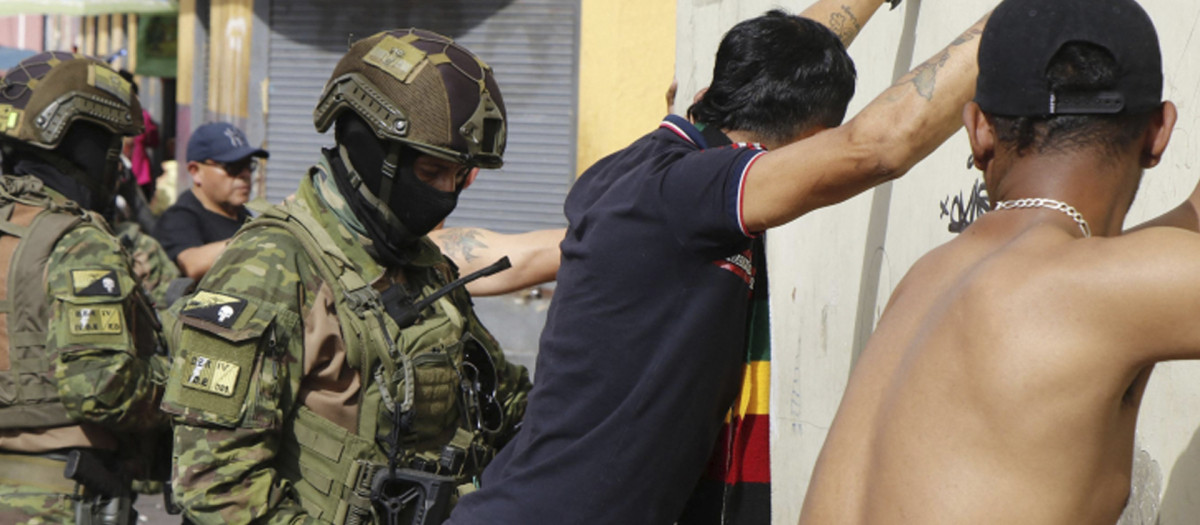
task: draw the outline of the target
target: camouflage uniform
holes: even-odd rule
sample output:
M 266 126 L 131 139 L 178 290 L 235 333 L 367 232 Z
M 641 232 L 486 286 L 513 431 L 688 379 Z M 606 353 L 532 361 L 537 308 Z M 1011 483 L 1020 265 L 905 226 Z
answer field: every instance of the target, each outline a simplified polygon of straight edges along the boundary
M 411 400 L 415 415 L 402 442 L 404 467 L 429 458 L 435 464 L 445 445 L 463 438 L 462 398 L 458 396 L 463 339 L 477 340 L 490 354 L 498 370 L 497 397 L 504 416 L 504 428 L 493 434 L 471 436 L 493 448 L 500 446 L 523 415 L 529 380 L 525 368 L 507 363 L 494 340 L 475 318 L 468 296 L 461 289 L 435 303 L 417 323 L 401 331 L 378 303 L 364 312 L 365 325 L 338 318 L 345 306 L 337 297 L 350 290 L 323 277 L 322 265 L 343 263 L 342 283 L 358 279 L 376 300 L 387 287 L 402 287 L 415 301 L 453 280 L 457 273 L 427 237 L 411 248 L 408 266 L 385 269 L 363 249 L 366 241 L 338 221 L 344 205 L 335 189 L 317 187 L 329 174 L 324 162 L 302 184 L 295 198 L 265 215 L 292 218 L 304 216 L 323 230 L 325 253 L 340 252 L 344 259 L 326 255 L 315 261 L 295 234 L 277 226 L 254 227 L 257 221 L 242 229 L 199 285 L 196 293 L 170 309 L 179 321 L 167 330 L 176 353 L 162 408 L 176 415 L 174 488 L 188 518 L 197 523 L 293 523 L 340 523 L 357 509 L 364 524 L 371 521 L 369 503 L 351 493 L 354 476 L 331 472 L 339 459 L 377 468 L 388 462 L 375 437 L 388 433 L 395 420 L 387 399 Z M 451 475 L 470 481 L 490 456 Z M 404 361 L 416 366 L 412 379 L 400 379 Z M 310 464 L 311 448 L 332 452 Z M 390 360 L 377 357 L 392 347 Z
M 125 252 L 98 215 L 88 212 L 83 221 L 65 233 L 55 244 L 45 267 L 44 289 L 50 308 L 43 356 L 11 355 L 12 360 L 43 359 L 50 367 L 40 381 L 56 385 L 57 399 L 64 409 L 69 422 L 48 428 L 0 428 L 0 523 L 64 523 L 75 523 L 71 482 L 61 479 L 62 462 L 36 454 L 67 447 L 114 449 L 135 438 L 136 433 L 164 426 L 167 418 L 156 409 L 166 371 L 165 358 L 154 356 L 157 333 Z M 13 206 L 14 198 L 24 203 L 47 204 L 53 199 L 58 209 L 50 213 L 85 213 L 32 177 L 2 176 L 0 184 L 10 196 L 0 196 L 0 209 Z M 39 478 L 38 473 L 58 470 L 59 480 Z M 17 408 L 20 400 L 8 401 L 8 409 Z M 5 389 L 17 387 L 6 377 Z M 9 290 L 17 289 L 17 283 L 9 283 Z M 3 261 L 6 271 L 10 260 Z
M 115 226 L 117 237 L 131 257 L 133 272 L 149 295 L 155 307 L 164 309 L 170 306 L 167 301 L 167 293 L 170 284 L 182 274 L 158 241 L 144 231 L 136 222 L 126 221 Z

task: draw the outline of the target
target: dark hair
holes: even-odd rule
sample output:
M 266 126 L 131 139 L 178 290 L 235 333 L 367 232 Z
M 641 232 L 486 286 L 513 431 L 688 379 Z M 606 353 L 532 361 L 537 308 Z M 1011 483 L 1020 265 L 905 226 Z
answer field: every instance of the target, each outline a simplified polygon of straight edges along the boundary
M 772 10 L 761 16 L 739 23 L 724 36 L 717 52 L 711 85 L 700 101 L 689 107 L 688 115 L 697 122 L 726 129 L 754 133 L 762 140 L 781 142 L 790 141 L 798 134 L 818 126 L 837 127 L 844 119 L 847 106 L 854 93 L 856 74 L 853 62 L 838 37 L 826 27 L 812 20 L 788 14 L 780 10 Z
M 1062 115 L 1011 117 L 995 115 L 993 121 L 999 142 L 1003 145 L 1014 149 L 1019 156 L 1031 151 L 1038 153 L 1063 152 L 1098 146 L 1105 154 L 1114 155 L 1139 137 L 1148 123 L 1152 113 L 1143 112 L 1138 114 L 1094 115 Z M 1099 91 L 1116 86 L 1119 66 L 1111 53 L 1102 47 L 1084 42 L 1070 42 L 1063 46 L 1050 61 L 1045 75 L 1053 93 L 1068 93 L 1074 91 Z
M 131 84 L 131 88 L 134 95 L 139 95 L 139 87 L 136 81 L 133 73 L 125 69 L 118 70 L 119 75 Z

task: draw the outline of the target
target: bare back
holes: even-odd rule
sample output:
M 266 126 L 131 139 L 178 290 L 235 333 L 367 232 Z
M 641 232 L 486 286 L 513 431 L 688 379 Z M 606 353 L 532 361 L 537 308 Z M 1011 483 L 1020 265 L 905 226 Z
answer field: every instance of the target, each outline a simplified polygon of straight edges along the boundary
M 1124 261 L 1109 255 L 1128 251 L 1122 238 L 1075 239 L 1062 230 L 1037 224 L 1018 230 L 986 226 L 983 218 L 964 234 L 920 259 L 899 285 L 854 371 L 816 467 L 800 523 L 825 524 L 909 523 L 1002 524 L 1115 523 L 1128 493 L 1137 409 L 1154 361 L 1133 349 L 1137 326 L 1121 326 L 1141 307 L 1128 299 L 1152 292 L 1120 283 Z

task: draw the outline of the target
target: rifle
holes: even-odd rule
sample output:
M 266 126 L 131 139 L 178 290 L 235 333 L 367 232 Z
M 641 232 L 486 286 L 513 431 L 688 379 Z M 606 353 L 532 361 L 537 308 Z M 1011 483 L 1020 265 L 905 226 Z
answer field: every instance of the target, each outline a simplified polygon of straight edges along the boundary
M 137 513 L 132 507 L 134 496 L 131 489 L 130 479 L 118 468 L 109 468 L 104 460 L 94 451 L 83 449 L 76 449 L 69 452 L 63 476 L 77 482 L 83 489 L 82 494 L 76 491 L 75 521 L 77 525 L 130 525 L 136 523 Z

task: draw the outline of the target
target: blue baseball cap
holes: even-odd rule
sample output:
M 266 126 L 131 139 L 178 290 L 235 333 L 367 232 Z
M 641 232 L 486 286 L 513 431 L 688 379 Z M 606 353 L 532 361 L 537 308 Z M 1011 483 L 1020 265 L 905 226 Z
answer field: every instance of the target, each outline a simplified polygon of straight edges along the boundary
M 255 157 L 268 158 L 270 154 L 265 150 L 252 146 L 243 132 L 235 126 L 226 122 L 215 122 L 202 125 L 195 130 L 189 140 L 187 150 L 187 161 L 202 162 L 209 159 L 218 162 L 225 163 L 237 161 L 251 156 Z

